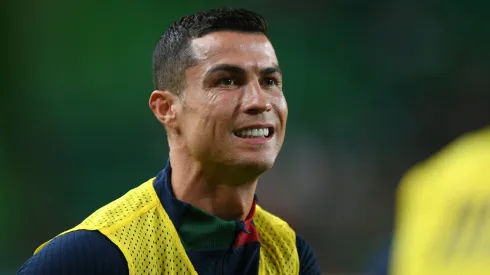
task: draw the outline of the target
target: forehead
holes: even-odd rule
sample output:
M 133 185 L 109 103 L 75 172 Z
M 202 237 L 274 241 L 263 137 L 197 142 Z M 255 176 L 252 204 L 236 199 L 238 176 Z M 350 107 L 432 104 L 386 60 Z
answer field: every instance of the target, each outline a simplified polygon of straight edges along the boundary
M 207 65 L 211 66 L 217 63 L 224 63 L 245 66 L 251 66 L 266 67 L 278 65 L 277 58 L 273 47 L 268 38 L 262 34 L 258 34 L 244 33 L 223 31 L 221 32 L 214 32 L 193 40 L 191 45 L 194 55 L 198 61 L 198 64 L 206 66 Z

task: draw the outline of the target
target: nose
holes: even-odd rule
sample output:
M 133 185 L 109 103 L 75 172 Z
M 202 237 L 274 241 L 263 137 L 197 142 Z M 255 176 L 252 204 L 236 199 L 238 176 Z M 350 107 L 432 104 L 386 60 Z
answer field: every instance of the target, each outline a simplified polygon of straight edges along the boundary
M 270 98 L 266 92 L 262 89 L 261 85 L 257 82 L 254 81 L 247 86 L 244 92 L 243 99 L 243 106 L 247 114 L 254 115 L 270 111 L 272 110 L 272 106 L 270 102 Z

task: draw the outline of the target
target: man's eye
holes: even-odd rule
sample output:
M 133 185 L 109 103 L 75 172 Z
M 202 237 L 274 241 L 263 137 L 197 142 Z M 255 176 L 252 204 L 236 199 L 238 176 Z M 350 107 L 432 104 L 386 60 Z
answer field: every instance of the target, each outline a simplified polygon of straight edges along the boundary
M 279 85 L 279 81 L 277 79 L 273 78 L 265 78 L 263 81 L 265 86 L 275 86 Z
M 230 78 L 224 78 L 220 80 L 219 83 L 220 86 L 231 86 L 236 84 L 234 80 Z

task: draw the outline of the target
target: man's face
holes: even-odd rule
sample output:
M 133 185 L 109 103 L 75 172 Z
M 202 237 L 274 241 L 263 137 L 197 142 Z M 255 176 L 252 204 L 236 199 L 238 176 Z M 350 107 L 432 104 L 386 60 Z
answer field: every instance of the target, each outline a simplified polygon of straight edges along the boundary
M 200 161 L 228 165 L 240 165 L 264 171 L 271 168 L 282 146 L 284 139 L 288 112 L 287 105 L 282 89 L 282 76 L 274 50 L 267 37 L 261 34 L 252 34 L 232 32 L 214 32 L 192 41 L 191 46 L 197 61 L 196 65 L 186 70 L 186 88 L 183 92 L 184 100 L 177 103 L 182 105 L 177 116 L 177 123 L 182 141 L 192 157 Z

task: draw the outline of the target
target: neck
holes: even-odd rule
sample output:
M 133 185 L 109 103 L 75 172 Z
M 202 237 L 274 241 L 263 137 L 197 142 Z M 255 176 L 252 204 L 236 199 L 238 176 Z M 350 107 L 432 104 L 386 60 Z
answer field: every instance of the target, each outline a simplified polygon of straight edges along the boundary
M 190 204 L 220 218 L 227 220 L 244 220 L 247 216 L 251 208 L 254 198 L 258 177 L 243 177 L 238 168 L 232 169 L 218 165 L 204 165 L 195 161 L 191 157 L 175 152 L 170 151 L 170 161 L 172 169 L 171 182 L 175 197 L 180 200 Z

